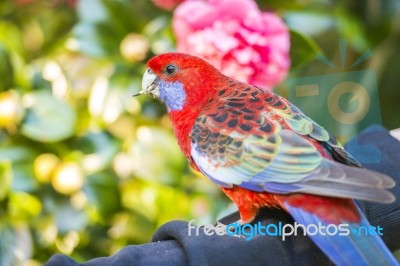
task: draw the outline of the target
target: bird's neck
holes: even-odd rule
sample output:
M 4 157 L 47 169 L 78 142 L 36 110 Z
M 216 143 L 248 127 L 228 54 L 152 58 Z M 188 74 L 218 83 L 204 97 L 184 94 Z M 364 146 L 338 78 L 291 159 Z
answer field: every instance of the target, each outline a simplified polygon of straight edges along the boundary
M 185 82 L 187 90 L 191 92 L 191 95 L 187 99 L 183 108 L 179 110 L 169 110 L 169 115 L 173 125 L 175 135 L 178 141 L 179 146 L 186 157 L 194 168 L 198 169 L 191 156 L 191 149 L 190 134 L 196 120 L 202 111 L 202 109 L 206 104 L 210 98 L 217 98 L 218 91 L 214 89 L 222 86 L 226 81 L 227 77 L 220 75 L 213 78 L 215 79 L 208 78 L 207 84 L 202 84 L 201 88 L 200 90 L 197 83 L 190 84 L 195 81 L 193 80 Z
M 192 162 L 190 151 L 191 150 L 190 139 L 190 133 L 192 129 L 196 119 L 201 111 L 200 107 L 193 106 L 192 108 L 186 108 L 182 110 L 178 111 L 169 111 L 169 115 L 172 122 L 175 135 L 178 141 L 178 143 L 182 151 L 191 164 Z

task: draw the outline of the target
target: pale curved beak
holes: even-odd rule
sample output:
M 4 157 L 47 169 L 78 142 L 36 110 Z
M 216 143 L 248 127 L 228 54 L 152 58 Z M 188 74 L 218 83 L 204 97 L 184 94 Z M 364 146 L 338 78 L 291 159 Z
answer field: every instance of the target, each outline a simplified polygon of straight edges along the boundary
M 142 90 L 136 94 L 133 95 L 133 97 L 143 94 L 148 94 L 150 95 L 154 98 L 159 98 L 159 87 L 157 79 L 157 77 L 150 69 L 146 69 L 142 79 Z

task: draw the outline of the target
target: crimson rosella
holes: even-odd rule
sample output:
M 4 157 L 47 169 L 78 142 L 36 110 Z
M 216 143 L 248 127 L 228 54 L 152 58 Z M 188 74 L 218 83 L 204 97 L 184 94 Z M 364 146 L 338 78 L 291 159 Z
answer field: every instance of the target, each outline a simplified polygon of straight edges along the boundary
M 263 206 L 281 208 L 291 214 L 295 221 L 304 225 L 320 223 L 324 225 L 347 223 L 350 230 L 370 225 L 353 200 L 357 199 L 385 203 L 393 202 L 396 198 L 386 189 L 394 186 L 394 181 L 385 175 L 365 169 L 324 129 L 284 98 L 266 90 L 239 81 L 224 75 L 207 62 L 197 57 L 179 53 L 165 53 L 150 59 L 142 83 L 142 91 L 137 94 L 148 94 L 160 100 L 166 105 L 179 146 L 191 165 L 218 185 L 222 190 L 237 206 L 240 213 L 240 224 L 249 223 L 254 219 L 259 209 Z M 375 234 L 369 236 L 353 234 L 343 235 L 316 234 L 310 237 L 321 250 L 337 265 L 399 265 L 379 236 Z

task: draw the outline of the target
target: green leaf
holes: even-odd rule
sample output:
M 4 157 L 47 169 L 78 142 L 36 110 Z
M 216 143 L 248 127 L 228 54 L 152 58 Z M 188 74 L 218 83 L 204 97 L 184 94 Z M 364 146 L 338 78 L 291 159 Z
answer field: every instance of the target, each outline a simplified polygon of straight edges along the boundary
M 321 53 L 321 49 L 312 38 L 297 31 L 291 29 L 290 31 L 291 51 L 290 49 L 291 65 L 291 69 L 295 69 L 315 58 L 319 54 Z
M 63 201 L 58 202 L 55 209 L 53 210 L 58 230 L 60 234 L 64 234 L 70 231 L 75 230 L 79 231 L 84 229 L 87 224 L 89 217 L 85 215 L 84 210 L 79 210 L 71 206 L 71 205 L 67 200 L 63 199 Z
M 135 164 L 140 166 L 135 169 L 135 175 L 144 179 L 153 180 L 166 184 L 174 184 L 179 183 L 182 177 L 182 171 L 186 165 L 186 161 L 181 153 L 174 137 L 169 131 L 154 127 L 143 126 L 138 128 L 137 133 L 138 142 L 132 145 L 131 150 L 129 151 Z
M 119 44 L 123 37 L 117 35 L 110 26 L 104 23 L 88 24 L 90 23 L 82 23 L 77 26 L 74 30 L 74 34 L 79 42 L 80 51 L 90 56 L 97 57 L 115 56 L 119 54 Z
M 13 51 L 23 56 L 26 54 L 25 47 L 24 49 L 22 34 L 19 28 L 15 24 L 2 21 L 0 21 L 0 41 L 9 51 Z
M 175 50 L 174 38 L 175 39 L 172 28 L 172 25 L 169 17 L 165 16 L 160 16 L 150 21 L 143 30 L 143 34 L 148 37 L 151 44 L 151 50 L 156 54 L 162 53 Z
M 30 161 L 32 158 L 37 156 L 37 152 L 35 152 L 35 150 L 28 146 L 24 146 L 20 144 L 14 144 L 11 146 L 0 147 L 0 160 L 4 161 L 9 160 L 13 162 L 13 163 L 23 161 Z
M 15 257 L 15 248 L 16 236 L 14 231 L 8 224 L 4 223 L 0 223 L 0 265 L 15 265 L 14 263 L 16 262 Z
M 13 177 L 12 188 L 13 191 L 17 191 L 32 192 L 36 190 L 39 186 L 39 185 L 33 173 L 33 167 L 32 163 L 28 162 L 19 162 L 17 163 L 13 163 L 12 168 Z
M 342 37 L 350 42 L 351 45 L 359 51 L 362 52 L 370 48 L 371 47 L 368 41 L 367 34 L 365 31 L 365 28 L 361 19 L 356 16 L 352 13 L 343 8 L 338 8 L 336 14 L 338 26 L 338 30 Z
M 261 10 L 303 10 L 309 6 L 311 5 L 315 5 L 319 2 L 323 2 L 323 0 L 303 1 L 283 0 L 275 1 L 277 0 L 264 0 L 262 1 L 257 1 L 259 5 Z
M 0 161 L 0 201 L 4 200 L 8 194 L 11 183 L 12 178 L 11 163 L 10 161 Z
M 14 80 L 14 74 L 13 67 L 11 61 L 10 56 L 7 50 L 4 45 L 0 43 L 0 75 L 1 79 L 0 86 L 0 91 L 6 90 L 11 88 L 13 86 Z
M 86 0 L 88 1 L 80 1 L 78 6 L 79 22 L 73 32 L 79 43 L 80 49 L 82 52 L 90 56 L 97 57 L 108 57 L 119 56 L 119 48 L 121 40 L 129 33 L 135 31 L 137 20 L 133 19 L 132 8 L 128 1 Z
M 127 32 L 138 25 L 131 25 L 138 22 L 138 18 L 134 17 L 136 9 L 137 4 L 131 2 L 130 0 L 126 1 L 93 0 L 86 0 L 84 1 L 80 1 L 78 5 L 78 12 L 80 23 L 91 24 L 104 23 L 108 24 L 112 28 L 119 33 Z
M 36 216 L 40 213 L 42 209 L 42 205 L 39 199 L 27 193 L 23 192 L 15 192 L 10 195 L 9 208 L 9 213 L 10 217 L 13 222 L 26 221 Z
M 84 189 L 87 195 L 90 202 L 94 204 L 101 214 L 106 216 L 115 213 L 119 209 L 121 205 L 120 200 L 120 194 L 118 184 L 118 179 L 114 176 L 109 173 L 100 173 L 89 176 L 86 184 Z
M 78 150 L 84 153 L 85 155 L 82 160 L 81 164 L 86 173 L 90 174 L 104 169 L 109 166 L 118 150 L 119 149 L 118 142 L 114 139 L 108 134 L 104 132 L 100 133 L 95 133 L 91 132 L 79 138 L 75 139 L 72 143 L 71 148 Z
M 43 91 L 36 91 L 29 94 L 25 95 L 24 101 L 28 108 L 26 118 L 23 124 L 21 132 L 25 136 L 31 139 L 42 142 L 55 142 L 63 140 L 73 135 L 74 133 L 76 119 L 76 115 L 73 109 L 66 103 L 53 97 L 50 92 L 42 90 Z
M 106 6 L 105 5 L 102 0 L 87 0 L 85 1 L 79 1 L 78 6 L 78 11 L 79 19 L 86 22 L 90 23 L 94 23 L 104 21 L 108 19 L 109 17 L 109 13 Z
M 303 11 L 289 11 L 285 12 L 283 16 L 285 23 L 291 30 L 299 32 L 308 36 L 312 36 L 318 38 L 319 35 L 332 29 L 335 25 L 336 21 L 335 17 L 329 13 L 323 12 L 307 11 L 301 10 Z

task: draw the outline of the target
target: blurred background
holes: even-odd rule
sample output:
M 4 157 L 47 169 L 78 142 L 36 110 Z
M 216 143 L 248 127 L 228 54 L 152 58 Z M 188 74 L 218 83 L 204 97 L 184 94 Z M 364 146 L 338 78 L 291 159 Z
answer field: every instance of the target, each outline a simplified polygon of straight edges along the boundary
M 177 49 L 176 34 L 173 30 L 174 8 L 185 1 L 137 0 L 0 0 L 0 265 L 41 265 L 54 253 L 64 253 L 81 262 L 95 257 L 111 255 L 125 245 L 147 243 L 158 226 L 175 219 L 189 220 L 196 219 L 197 224 L 210 223 L 236 209 L 215 185 L 189 168 L 176 143 L 166 110 L 160 103 L 148 97 L 129 97 L 139 91 L 146 60 L 156 54 Z M 379 100 L 382 125 L 389 129 L 400 128 L 400 2 L 396 0 L 344 0 L 340 1 L 320 0 L 260 0 L 255 2 L 260 10 L 272 12 L 282 18 L 290 32 L 290 67 L 287 71 L 287 78 L 314 76 L 349 71 L 351 65 L 367 51 L 366 59 L 353 67 L 351 71 L 367 69 L 375 72 L 378 92 L 374 97 Z M 286 84 L 283 80 L 275 90 L 284 95 L 288 94 Z M 341 49 L 340 41 L 346 44 L 345 63 Z

